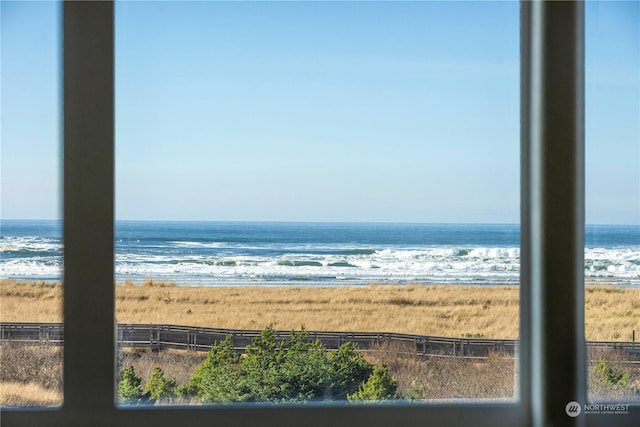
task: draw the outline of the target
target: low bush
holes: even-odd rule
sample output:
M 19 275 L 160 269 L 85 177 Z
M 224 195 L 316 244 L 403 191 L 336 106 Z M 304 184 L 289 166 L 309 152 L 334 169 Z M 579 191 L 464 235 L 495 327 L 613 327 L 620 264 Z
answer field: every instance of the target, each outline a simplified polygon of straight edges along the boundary
M 597 380 L 606 385 L 615 388 L 621 388 L 626 387 L 629 383 L 629 372 L 622 370 L 613 369 L 604 359 L 599 359 L 593 368 Z
M 357 352 L 357 347 L 351 343 L 343 344 L 336 352 L 329 352 L 320 341 L 309 341 L 307 331 L 292 331 L 289 339 L 278 341 L 275 330 L 269 325 L 245 350 L 245 355 L 241 357 L 233 351 L 231 336 L 213 345 L 205 361 L 196 369 L 190 383 L 182 390 L 185 396 L 196 396 L 206 403 L 243 402 L 268 402 L 326 400 L 346 400 L 352 393 L 356 400 L 374 400 L 395 396 L 395 380 L 389 381 L 387 368 L 378 371 Z M 368 381 L 372 382 L 365 387 Z
M 628 362 L 638 362 L 640 358 L 636 355 L 625 353 L 618 351 L 602 349 L 590 349 L 589 354 L 590 365 L 588 369 L 588 385 L 589 399 L 593 401 L 604 401 L 637 402 L 640 400 L 640 370 L 636 364 Z
M 396 398 L 397 382 L 391 375 L 385 365 L 380 366 L 376 366 L 367 381 L 363 383 L 359 390 L 353 394 L 347 396 L 350 401 L 376 401 Z
M 142 389 L 142 380 L 135 372 L 134 367 L 128 367 L 121 371 L 117 389 L 117 394 L 119 402 L 123 404 L 132 404 L 139 403 L 144 396 Z
M 150 398 L 155 400 L 170 399 L 175 397 L 178 385 L 177 381 L 174 377 L 170 378 L 166 378 L 163 370 L 159 366 L 155 366 L 152 374 L 148 382 L 146 383 L 145 390 L 148 394 Z

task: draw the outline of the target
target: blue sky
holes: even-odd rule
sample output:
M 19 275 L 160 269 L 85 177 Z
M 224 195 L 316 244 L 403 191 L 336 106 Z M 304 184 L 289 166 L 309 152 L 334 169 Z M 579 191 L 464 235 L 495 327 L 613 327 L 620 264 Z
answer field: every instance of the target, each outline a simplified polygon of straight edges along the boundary
M 322 3 L 118 2 L 116 12 L 116 217 L 123 219 L 452 222 L 514 223 L 519 220 L 519 149 L 518 4 L 510 2 L 384 2 Z M 59 216 L 59 22 L 55 3 L 2 3 L 2 146 L 2 218 L 50 218 Z M 587 4 L 587 222 L 634 224 L 640 223 L 640 5 L 636 2 Z

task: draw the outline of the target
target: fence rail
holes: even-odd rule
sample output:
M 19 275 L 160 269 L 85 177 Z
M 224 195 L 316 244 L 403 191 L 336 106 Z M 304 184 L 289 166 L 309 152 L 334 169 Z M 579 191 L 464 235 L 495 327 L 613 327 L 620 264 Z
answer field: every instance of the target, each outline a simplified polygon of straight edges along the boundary
M 385 343 L 397 344 L 420 355 L 433 355 L 467 357 L 485 357 L 493 352 L 498 352 L 513 355 L 517 352 L 518 340 L 510 340 L 474 338 L 455 338 L 379 332 L 344 332 L 308 331 L 310 341 L 320 340 L 327 349 L 334 350 L 346 342 L 354 342 L 361 350 L 367 350 Z M 135 347 L 150 348 L 154 350 L 169 349 L 180 349 L 194 351 L 208 351 L 215 342 L 223 340 L 229 335 L 233 335 L 233 347 L 241 353 L 253 339 L 260 336 L 261 330 L 224 329 L 160 324 L 118 324 L 116 335 L 118 347 Z M 19 342 L 35 345 L 63 345 L 63 323 L 0 323 L 0 345 L 9 342 Z M 588 347 L 596 349 L 611 349 L 640 355 L 640 342 L 612 342 L 596 341 L 587 343 Z M 277 340 L 287 340 L 290 336 L 290 331 L 275 331 Z

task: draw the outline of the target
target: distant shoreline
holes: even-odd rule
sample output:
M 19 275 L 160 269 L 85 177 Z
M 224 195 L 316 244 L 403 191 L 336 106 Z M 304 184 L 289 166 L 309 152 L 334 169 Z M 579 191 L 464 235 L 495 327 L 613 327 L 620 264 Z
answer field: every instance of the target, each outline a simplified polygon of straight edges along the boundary
M 115 218 L 114 223 L 186 223 L 205 224 L 209 223 L 214 224 L 331 224 L 345 224 L 349 225 L 354 224 L 392 224 L 415 225 L 478 225 L 482 226 L 489 225 L 496 225 L 519 226 L 520 222 L 485 222 L 455 221 L 451 222 L 445 221 L 398 221 L 390 220 L 386 221 L 382 220 L 377 221 L 373 220 L 369 221 L 344 221 L 340 220 L 330 221 L 298 220 L 240 220 L 222 219 L 218 220 L 206 219 L 145 219 Z M 26 223 L 59 223 L 62 225 L 64 221 L 62 218 L 1 218 L 0 222 L 13 223 L 25 222 Z M 586 223 L 584 227 L 640 227 L 639 223 Z
M 129 279 L 116 279 L 115 284 L 117 286 L 128 284 L 141 285 L 148 281 L 165 285 L 194 288 L 201 287 L 211 288 L 224 287 L 263 287 L 267 288 L 280 287 L 307 287 L 330 288 L 380 286 L 444 286 L 467 287 L 519 287 L 520 283 L 471 283 L 467 282 L 461 283 L 452 283 L 436 282 L 432 283 L 421 281 L 403 281 L 399 280 L 384 282 L 363 282 L 348 280 L 318 281 L 303 279 L 298 280 L 254 282 L 248 281 L 243 283 L 237 280 L 202 282 L 182 283 L 169 279 L 161 278 Z M 631 283 L 615 282 L 603 278 L 598 280 L 585 280 L 585 287 L 610 287 L 628 289 L 640 289 L 640 285 Z M 50 284 L 59 284 L 63 281 L 60 277 L 50 278 L 27 277 L 8 277 L 0 278 L 0 282 L 5 281 L 11 281 L 25 283 L 35 283 L 40 282 Z

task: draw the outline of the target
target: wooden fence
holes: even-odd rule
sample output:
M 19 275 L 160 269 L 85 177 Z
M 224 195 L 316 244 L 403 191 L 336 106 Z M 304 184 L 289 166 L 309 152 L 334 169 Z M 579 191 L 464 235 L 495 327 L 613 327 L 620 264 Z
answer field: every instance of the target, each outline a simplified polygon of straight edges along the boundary
M 397 350 L 415 351 L 418 355 L 431 355 L 469 357 L 485 357 L 491 353 L 496 352 L 514 355 L 517 351 L 517 340 L 509 340 L 474 338 L 453 338 L 392 333 L 308 331 L 310 341 L 320 340 L 327 349 L 334 350 L 344 343 L 351 342 L 357 344 L 359 349 L 368 350 L 386 343 L 390 344 Z M 247 330 L 225 329 L 158 324 L 118 324 L 116 332 L 117 347 L 135 347 L 150 348 L 154 350 L 169 349 L 180 349 L 194 351 L 208 351 L 214 343 L 232 335 L 234 348 L 241 353 L 254 338 L 260 337 L 261 330 Z M 34 345 L 63 345 L 63 323 L 0 323 L 0 344 L 16 341 Z M 602 342 L 588 342 L 589 348 L 604 349 L 612 349 L 640 355 L 640 342 Z M 290 331 L 276 331 L 277 340 L 287 340 L 290 336 Z

